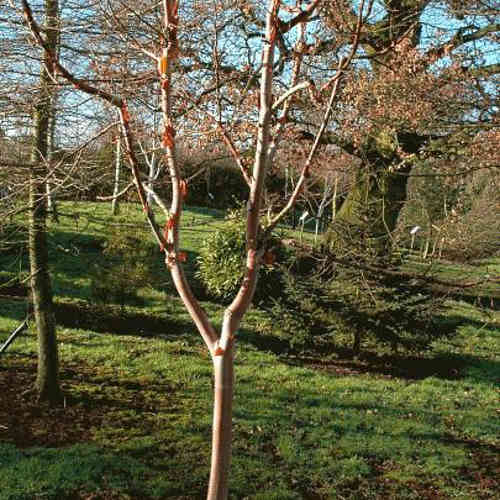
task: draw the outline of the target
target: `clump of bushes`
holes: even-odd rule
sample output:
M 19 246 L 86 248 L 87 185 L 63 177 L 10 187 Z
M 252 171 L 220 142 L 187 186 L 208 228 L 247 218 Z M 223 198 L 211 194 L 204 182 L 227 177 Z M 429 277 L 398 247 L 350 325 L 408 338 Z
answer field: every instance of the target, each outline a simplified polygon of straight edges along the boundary
M 123 306 L 128 303 L 137 304 L 141 302 L 138 293 L 139 289 L 146 286 L 153 281 L 153 273 L 151 267 L 152 258 L 156 248 L 143 230 L 132 235 L 127 228 L 119 228 L 113 232 L 111 236 L 104 245 L 103 253 L 107 258 L 102 262 L 95 264 L 92 270 L 91 287 L 91 294 L 94 300 L 99 303 L 112 302 Z
M 473 201 L 471 209 L 462 217 L 450 217 L 443 226 L 443 234 L 444 242 L 443 257 L 458 262 L 467 262 L 500 255 L 500 219 L 499 215 L 500 201 L 499 193 L 490 193 L 490 199 L 484 196 Z M 491 202 L 496 198 L 496 203 Z
M 350 348 L 355 354 L 359 352 L 363 343 L 372 346 L 385 346 L 394 351 L 401 347 L 409 351 L 420 351 L 428 348 L 433 341 L 447 333 L 436 323 L 443 304 L 442 299 L 433 297 L 420 286 L 410 280 L 393 279 L 342 265 L 337 267 L 328 276 L 318 271 L 308 276 L 299 276 L 288 273 L 285 289 L 282 297 L 274 301 L 270 310 L 273 324 L 278 326 L 281 336 L 288 339 L 292 348 L 299 351 L 329 352 L 336 348 Z
M 208 295 L 214 298 L 226 301 L 234 297 L 243 279 L 245 271 L 246 249 L 246 221 L 239 211 L 234 211 L 229 214 L 222 227 L 206 239 L 201 248 L 197 263 L 199 267 L 195 275 L 202 283 Z M 283 286 L 283 274 L 278 263 L 286 261 L 287 252 L 277 237 L 273 237 L 268 243 L 269 250 L 272 254 L 274 262 L 265 264 L 261 267 L 254 302 L 261 302 L 280 294 Z

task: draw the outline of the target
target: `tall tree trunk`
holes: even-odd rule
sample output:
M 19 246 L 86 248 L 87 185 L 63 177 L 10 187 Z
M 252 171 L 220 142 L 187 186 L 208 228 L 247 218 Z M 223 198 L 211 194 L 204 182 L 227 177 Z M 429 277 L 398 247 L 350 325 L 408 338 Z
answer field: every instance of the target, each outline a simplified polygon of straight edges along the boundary
M 54 154 L 55 144 L 55 133 L 57 118 L 56 105 L 57 107 L 57 91 L 53 91 L 51 98 L 49 121 L 48 144 L 47 158 L 49 167 L 51 170 L 53 167 Z M 51 217 L 54 222 L 58 222 L 57 205 L 50 181 L 51 172 L 46 182 L 47 207 L 51 215 Z
M 50 87 L 52 80 L 47 72 L 52 66 L 49 56 L 45 55 L 41 69 L 40 84 L 40 95 L 34 111 L 34 133 L 29 184 L 30 188 L 29 249 L 32 297 L 35 318 L 38 334 L 38 350 L 39 348 L 37 375 L 35 387 L 39 400 L 55 404 L 61 400 L 61 392 L 59 384 L 59 373 L 58 353 L 50 276 L 48 266 L 48 254 L 46 229 L 47 215 L 46 180 L 48 172 L 47 165 L 47 158 L 50 128 L 49 124 L 51 112 L 51 92 Z M 58 0 L 45 0 L 45 13 L 48 41 L 54 51 L 57 44 L 57 26 Z
M 336 245 L 335 226 L 352 230 L 352 234 L 368 234 L 379 253 L 384 254 L 391 250 L 392 235 L 396 228 L 399 215 L 407 197 L 407 189 L 409 174 L 413 166 L 410 161 L 403 163 L 396 151 L 396 145 L 402 145 L 405 151 L 412 153 L 418 150 L 420 143 L 417 136 L 413 137 L 409 134 L 397 136 L 397 141 L 381 129 L 379 136 L 366 145 L 363 164 L 357 172 L 353 185 L 335 216 L 333 230 L 327 234 L 327 241 L 332 245 Z
M 38 358 L 37 377 L 35 386 L 39 401 L 47 401 L 53 404 L 61 400 L 61 395 L 58 374 L 59 369 L 57 344 L 50 277 L 48 267 L 48 257 L 46 227 L 46 210 L 45 185 L 43 181 L 46 168 L 39 169 L 32 167 L 30 174 L 30 208 L 29 231 L 29 253 L 31 276 L 31 284 L 33 307 L 38 335 Z
M 368 165 L 361 168 L 356 177 L 355 182 L 337 213 L 335 219 L 336 223 L 342 223 L 354 226 L 366 226 L 369 230 L 371 236 L 377 241 L 381 248 L 387 248 L 392 239 L 392 234 L 395 230 L 400 212 L 406 200 L 406 191 L 408 179 L 409 167 L 395 172 L 390 172 L 390 168 L 383 165 L 375 167 Z
M 118 198 L 120 177 L 121 171 L 121 138 L 118 132 L 116 142 L 115 165 L 115 170 L 114 185 L 113 194 L 112 205 L 111 209 L 112 215 L 117 215 L 119 211 L 119 203 Z
M 391 250 L 392 234 L 395 229 L 400 212 L 405 202 L 408 176 L 413 165 L 409 162 L 400 168 L 402 159 L 397 149 L 402 149 L 404 153 L 415 154 L 427 140 L 425 136 L 403 130 L 392 132 L 390 126 L 383 126 L 370 137 L 355 153 L 363 162 L 354 184 L 337 213 L 335 220 L 340 226 L 343 224 L 353 228 L 353 235 L 359 229 L 368 230 L 379 253 L 384 254 Z M 370 36 L 362 38 L 361 45 L 369 55 L 380 54 L 370 62 L 373 75 L 378 75 L 388 71 L 393 63 L 395 51 L 391 49 L 404 38 L 415 48 L 420 44 L 422 31 L 420 21 L 420 17 L 428 2 L 424 0 L 407 0 L 403 1 L 383 0 L 386 12 L 375 23 L 364 25 L 370 32 Z M 330 244 L 335 243 L 334 231 L 327 234 L 327 240 Z

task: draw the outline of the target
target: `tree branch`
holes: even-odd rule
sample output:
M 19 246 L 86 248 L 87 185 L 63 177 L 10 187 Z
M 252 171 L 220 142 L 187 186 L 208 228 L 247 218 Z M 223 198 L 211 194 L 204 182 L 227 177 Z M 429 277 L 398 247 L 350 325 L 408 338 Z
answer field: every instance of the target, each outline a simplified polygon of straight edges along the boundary
M 279 31 L 283 34 L 289 31 L 298 24 L 303 23 L 309 20 L 316 7 L 320 4 L 321 0 L 312 0 L 306 8 L 306 9 L 302 11 L 293 18 L 285 22 L 278 19 L 278 27 Z
M 335 83 L 331 93 L 329 102 L 323 120 L 305 164 L 302 170 L 300 177 L 290 198 L 283 209 L 272 219 L 265 232 L 265 237 L 269 236 L 272 231 L 279 222 L 294 205 L 305 184 L 306 180 L 309 176 L 309 172 L 312 160 L 315 155 L 321 139 L 328 123 L 333 109 L 333 105 L 337 96 L 340 79 L 339 77 L 335 82 Z
M 53 52 L 46 40 L 42 37 L 40 27 L 34 18 L 32 10 L 27 0 L 21 0 L 24 17 L 31 33 L 38 45 L 42 47 L 46 53 L 55 73 L 61 74 L 64 78 L 72 83 L 75 88 L 83 91 L 88 94 L 97 96 L 117 107 L 121 107 L 124 101 L 119 97 L 92 86 L 85 81 L 77 78 L 64 67 Z
M 467 34 L 463 34 L 471 26 L 460 28 L 457 32 L 451 39 L 440 46 L 428 50 L 425 55 L 426 59 L 432 62 L 447 55 L 452 51 L 465 44 L 474 41 L 479 40 L 489 34 L 500 31 L 500 23 L 492 23 Z

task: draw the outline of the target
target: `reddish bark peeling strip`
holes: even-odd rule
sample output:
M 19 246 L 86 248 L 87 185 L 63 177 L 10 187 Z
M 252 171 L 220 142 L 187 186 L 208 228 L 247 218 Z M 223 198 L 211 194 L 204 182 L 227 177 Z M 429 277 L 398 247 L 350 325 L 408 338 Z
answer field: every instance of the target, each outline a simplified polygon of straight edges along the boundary
M 181 180 L 179 184 L 179 188 L 182 198 L 185 199 L 187 195 L 188 190 L 186 181 L 184 179 L 182 180 Z
M 162 139 L 162 145 L 165 147 L 169 148 L 173 148 L 174 146 L 175 129 L 170 125 L 165 127 Z

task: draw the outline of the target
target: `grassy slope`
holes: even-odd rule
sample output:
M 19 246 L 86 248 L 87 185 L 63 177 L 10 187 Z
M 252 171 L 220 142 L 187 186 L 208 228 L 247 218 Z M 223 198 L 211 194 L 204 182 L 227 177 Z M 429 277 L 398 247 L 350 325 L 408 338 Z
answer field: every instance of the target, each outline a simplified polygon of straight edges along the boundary
M 430 376 L 421 380 L 396 378 L 374 372 L 359 373 L 336 369 L 335 363 L 325 369 L 292 366 L 287 359 L 255 347 L 258 312 L 250 314 L 241 332 L 237 361 L 234 425 L 234 454 L 231 481 L 232 498 L 272 499 L 313 498 L 496 498 L 498 463 L 498 403 L 495 383 L 499 378 L 500 335 L 497 318 L 464 303 L 455 303 L 449 315 L 462 318 L 458 336 L 435 347 L 437 354 L 458 362 L 456 376 L 448 378 Z M 110 335 L 82 329 L 59 328 L 63 385 L 69 398 L 66 410 L 37 410 L 21 392 L 0 394 L 0 496 L 2 500 L 42 498 L 83 498 L 98 490 L 102 498 L 202 498 L 207 479 L 211 420 L 211 363 L 178 301 L 161 290 L 171 288 L 159 265 L 158 284 L 141 291 L 150 315 L 167 309 L 164 330 L 151 336 Z M 89 282 L 85 271 L 100 255 L 91 242 L 106 235 L 105 227 L 81 217 L 77 225 L 68 218 L 52 230 L 59 246 L 51 247 L 55 269 L 55 288 L 59 296 L 87 298 Z M 33 329 L 14 344 L 0 361 L 0 385 L 12 378 L 26 386 L 33 380 L 36 344 Z M 0 301 L 0 339 L 17 325 L 24 313 L 22 302 Z M 201 233 L 187 232 L 187 250 L 194 252 Z M 79 212 L 102 216 L 104 207 L 78 205 Z M 129 224 L 141 215 L 133 211 L 121 217 Z M 215 322 L 218 306 L 207 304 Z M 208 218 L 196 229 L 207 230 Z

